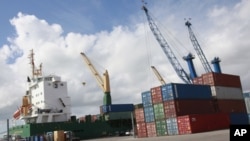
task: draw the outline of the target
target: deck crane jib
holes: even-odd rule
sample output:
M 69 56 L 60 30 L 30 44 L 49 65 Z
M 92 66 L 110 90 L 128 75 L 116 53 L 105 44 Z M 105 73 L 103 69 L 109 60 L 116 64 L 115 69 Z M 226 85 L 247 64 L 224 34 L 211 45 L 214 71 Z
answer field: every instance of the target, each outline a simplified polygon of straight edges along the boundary
M 109 75 L 107 70 L 105 70 L 104 74 L 103 72 L 103 77 L 101 77 L 101 76 L 94 66 L 93 65 L 90 60 L 85 54 L 86 53 L 81 52 L 81 56 L 82 56 L 86 64 L 92 73 L 96 80 L 99 86 L 102 90 L 104 92 L 103 105 L 110 105 L 112 102 L 110 92 L 110 88 Z
M 185 24 L 188 27 L 189 37 L 198 56 L 204 68 L 207 73 L 210 72 L 212 72 L 212 70 L 206 58 L 204 53 L 203 52 L 199 43 L 191 27 L 192 24 L 191 24 L 189 20 L 187 20 Z
M 148 10 L 144 4 L 142 7 L 146 15 L 149 25 L 150 28 L 156 39 L 160 45 L 163 51 L 167 57 L 177 74 L 185 83 L 189 84 L 193 83 L 192 82 L 189 77 L 187 73 L 185 72 L 183 68 L 180 64 L 172 50 L 167 42 L 163 36 L 158 28 L 158 27 L 154 21 L 149 14 Z

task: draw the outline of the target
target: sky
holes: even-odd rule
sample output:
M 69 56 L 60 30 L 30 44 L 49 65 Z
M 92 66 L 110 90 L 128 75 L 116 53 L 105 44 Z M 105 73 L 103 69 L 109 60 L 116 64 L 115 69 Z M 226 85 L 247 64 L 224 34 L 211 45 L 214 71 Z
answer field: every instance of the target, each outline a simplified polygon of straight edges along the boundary
M 144 11 L 141 8 L 142 4 L 140 0 L 78 0 L 71 1 L 63 0 L 57 0 L 29 1 L 23 2 L 12 0 L 1 0 L 0 7 L 3 12 L 0 13 L 0 65 L 1 69 L 0 84 L 0 92 L 2 93 L 0 99 L 0 133 L 4 130 L 7 118 L 11 119 L 15 110 L 20 106 L 22 97 L 25 93 L 26 87 L 26 78 L 31 75 L 31 68 L 28 57 L 31 49 L 33 49 L 35 54 L 35 62 L 37 66 L 41 63 L 43 64 L 43 74 L 46 75 L 54 74 L 60 76 L 63 81 L 67 81 L 68 87 L 68 94 L 71 98 L 72 106 L 72 115 L 80 116 L 84 116 L 88 114 L 99 114 L 99 106 L 102 105 L 103 92 L 96 82 L 90 71 L 81 57 L 79 52 L 83 52 L 88 56 L 101 75 L 107 69 L 110 75 L 111 95 L 113 104 L 128 103 L 136 104 L 141 103 L 141 92 L 149 90 L 153 87 L 159 86 L 160 84 L 150 67 L 153 65 L 157 68 L 167 83 L 183 83 L 176 73 L 158 44 L 149 28 Z M 191 43 L 189 39 L 187 27 L 185 27 L 185 19 L 191 19 L 192 27 L 209 62 L 215 57 L 222 59 L 221 64 L 222 72 L 227 74 L 240 75 L 243 91 L 250 91 L 249 81 L 250 77 L 250 68 L 249 61 L 250 47 L 249 49 L 250 41 L 248 38 L 250 35 L 250 1 L 246 0 L 181 0 L 147 0 L 147 8 L 176 55 L 183 68 L 189 73 L 186 62 L 181 58 L 190 52 L 196 55 Z M 198 75 L 205 73 L 197 56 L 196 58 L 194 61 Z M 82 82 L 86 82 L 86 85 L 82 86 Z

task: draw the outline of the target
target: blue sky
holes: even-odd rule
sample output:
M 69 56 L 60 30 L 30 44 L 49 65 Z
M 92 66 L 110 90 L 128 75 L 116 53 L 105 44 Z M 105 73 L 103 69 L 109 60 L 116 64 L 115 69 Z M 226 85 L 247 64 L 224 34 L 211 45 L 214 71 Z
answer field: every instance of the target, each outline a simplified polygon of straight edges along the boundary
M 10 24 L 9 20 L 17 15 L 18 12 L 34 15 L 39 18 L 45 20 L 50 23 L 58 23 L 63 27 L 65 32 L 95 33 L 101 30 L 111 30 L 113 26 L 118 25 L 125 24 L 129 21 L 129 17 L 138 11 L 140 7 L 140 1 L 138 0 L 131 1 L 125 0 L 89 0 L 76 0 L 72 1 L 66 0 L 52 0 L 54 1 L 46 0 L 42 1 L 44 2 L 28 0 L 30 1 L 19 1 L 11 0 L 9 1 L 1 1 L 1 10 L 6 12 L 1 12 L 0 14 L 1 22 L 0 20 L 1 28 L 1 43 L 4 43 L 7 37 L 14 34 L 14 29 Z
M 12 0 L 0 0 L 0 6 L 1 10 L 0 17 L 0 65 L 1 69 L 0 84 L 0 91 L 5 93 L 4 97 L 0 97 L 0 126 L 4 125 L 5 119 L 11 116 L 21 102 L 21 98 L 26 90 L 25 80 L 30 71 L 28 56 L 30 49 L 34 49 L 36 64 L 43 63 L 44 67 L 43 71 L 45 75 L 52 74 L 60 75 L 62 79 L 68 82 L 68 92 L 72 99 L 72 113 L 78 116 L 82 116 L 86 114 L 97 114 L 102 101 L 102 92 L 96 83 L 92 75 L 81 59 L 80 52 L 84 51 L 94 62 L 98 62 L 100 73 L 103 71 L 102 67 L 108 69 L 110 74 L 113 103 L 141 103 L 140 93 L 160 84 L 150 69 L 150 65 L 155 65 L 162 74 L 164 79 L 168 82 L 182 82 L 176 74 L 149 30 L 145 15 L 141 9 L 141 0 L 43 0 L 42 2 L 37 0 L 31 0 L 24 2 Z M 248 38 L 250 35 L 250 1 L 244 0 L 147 0 L 148 8 L 153 15 L 161 25 L 172 33 L 182 44 L 182 48 L 174 46 L 182 55 L 189 52 L 195 53 L 189 40 L 184 18 L 191 18 L 195 31 L 198 32 L 203 50 L 209 61 L 215 56 L 219 56 L 222 60 L 221 64 L 223 72 L 241 76 L 242 86 L 244 91 L 250 91 L 249 81 L 250 77 L 250 67 L 248 62 L 250 51 L 249 46 L 250 42 Z M 197 58 L 195 63 L 198 75 L 205 73 L 201 65 Z M 180 57 L 179 59 L 185 70 L 187 70 L 186 64 Z M 82 88 L 81 81 L 86 81 L 87 85 Z

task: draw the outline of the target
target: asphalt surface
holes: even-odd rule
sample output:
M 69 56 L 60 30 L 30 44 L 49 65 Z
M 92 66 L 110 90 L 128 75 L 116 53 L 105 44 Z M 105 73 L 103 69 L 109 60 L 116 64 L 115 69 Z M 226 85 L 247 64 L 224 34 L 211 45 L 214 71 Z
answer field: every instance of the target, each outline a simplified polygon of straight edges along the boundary
M 113 137 L 105 138 L 94 139 L 86 140 L 86 141 L 167 141 L 165 140 L 170 141 L 229 141 L 229 129 L 225 129 L 227 130 L 221 130 L 208 132 L 192 134 L 181 135 L 169 136 L 164 136 L 145 138 L 135 138 L 132 136 Z M 84 141 L 85 141 L 85 140 L 81 140 Z

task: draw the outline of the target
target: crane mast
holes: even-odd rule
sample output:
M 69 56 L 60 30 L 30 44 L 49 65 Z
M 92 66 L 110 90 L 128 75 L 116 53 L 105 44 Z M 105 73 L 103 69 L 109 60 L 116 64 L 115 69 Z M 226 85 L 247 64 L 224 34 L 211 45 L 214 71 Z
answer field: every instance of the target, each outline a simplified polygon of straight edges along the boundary
M 212 72 L 212 70 L 206 58 L 204 53 L 203 52 L 199 43 L 194 33 L 191 28 L 191 24 L 192 25 L 188 20 L 185 24 L 188 28 L 189 34 L 190 39 L 197 54 L 204 68 L 207 73 L 210 72 Z
M 103 72 L 103 76 L 102 78 L 96 69 L 93 65 L 88 57 L 82 52 L 81 53 L 81 54 L 85 62 L 94 76 L 98 84 L 103 91 L 104 92 L 103 105 L 110 105 L 112 103 L 111 100 L 110 89 L 110 85 L 108 72 L 106 69 L 104 74 Z
M 154 35 L 156 39 L 160 45 L 162 49 L 172 65 L 177 74 L 184 82 L 188 84 L 192 83 L 188 75 L 184 70 L 177 59 L 170 47 L 166 40 L 164 38 L 157 26 L 151 17 L 148 12 L 148 9 L 147 9 L 144 4 L 142 8 L 144 10 L 149 24 L 149 26 Z

